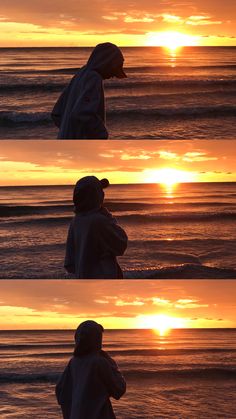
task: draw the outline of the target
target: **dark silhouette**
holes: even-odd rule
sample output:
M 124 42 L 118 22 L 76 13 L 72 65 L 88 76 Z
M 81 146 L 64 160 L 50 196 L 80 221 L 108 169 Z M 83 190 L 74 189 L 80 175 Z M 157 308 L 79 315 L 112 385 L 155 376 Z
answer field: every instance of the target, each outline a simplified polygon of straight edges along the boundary
M 91 279 L 110 279 L 123 278 L 122 271 L 117 261 L 116 256 L 122 255 L 125 251 L 127 246 L 127 236 L 123 229 L 118 225 L 116 220 L 107 209 L 103 207 L 104 195 L 103 189 L 109 185 L 109 181 L 106 179 L 99 180 L 94 176 L 88 176 L 79 180 L 74 189 L 73 200 L 75 207 L 75 215 L 71 222 L 68 233 L 66 248 L 65 267 L 68 272 L 74 274 L 76 278 Z
M 56 395 L 58 403 L 61 407 L 64 419 L 115 419 L 115 415 L 110 400 L 110 396 L 118 400 L 126 392 L 126 383 L 115 362 L 106 352 L 102 350 L 102 341 L 103 327 L 94 321 L 89 320 L 80 324 L 75 333 L 75 344 L 74 355 L 65 369 L 56 386 Z
M 124 58 L 120 50 L 116 45 L 109 43 L 104 43 L 96 46 L 91 55 L 86 65 L 77 72 L 59 98 L 54 107 L 51 115 L 54 122 L 59 129 L 58 138 L 65 139 L 108 139 L 108 133 L 106 127 L 105 104 L 103 84 L 103 80 L 113 77 L 122 78 L 126 77 L 123 68 Z

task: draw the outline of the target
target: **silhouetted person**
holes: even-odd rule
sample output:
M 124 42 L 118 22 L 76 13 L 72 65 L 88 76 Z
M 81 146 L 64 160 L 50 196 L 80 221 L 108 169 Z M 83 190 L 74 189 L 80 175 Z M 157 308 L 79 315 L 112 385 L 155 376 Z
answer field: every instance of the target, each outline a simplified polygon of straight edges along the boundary
M 54 107 L 51 115 L 54 122 L 59 129 L 58 139 L 108 139 L 108 134 L 106 127 L 105 102 L 104 95 L 103 80 L 113 77 L 122 78 L 126 77 L 123 68 L 124 58 L 120 50 L 116 45 L 109 43 L 104 43 L 96 46 L 91 55 L 86 65 L 79 70 L 72 79 L 59 98 Z
M 115 362 L 106 352 L 102 350 L 102 339 L 103 327 L 94 321 L 89 320 L 80 324 L 75 333 L 75 344 L 74 355 L 69 362 L 56 386 L 56 395 L 58 403 L 61 407 L 64 419 L 115 419 L 115 415 L 110 400 L 110 396 L 118 400 L 126 392 L 126 383 Z
M 86 176 L 78 181 L 75 186 L 73 196 L 73 200 L 75 208 L 75 215 L 71 222 L 68 233 L 66 246 L 65 267 L 68 272 L 74 274 L 76 278 L 91 279 L 110 279 L 123 278 L 122 271 L 117 261 L 117 256 L 123 255 L 127 247 L 127 236 L 123 229 L 118 225 L 116 220 L 107 209 L 103 207 L 104 195 L 103 189 L 109 185 L 109 181 L 106 179 L 99 180 L 94 176 Z

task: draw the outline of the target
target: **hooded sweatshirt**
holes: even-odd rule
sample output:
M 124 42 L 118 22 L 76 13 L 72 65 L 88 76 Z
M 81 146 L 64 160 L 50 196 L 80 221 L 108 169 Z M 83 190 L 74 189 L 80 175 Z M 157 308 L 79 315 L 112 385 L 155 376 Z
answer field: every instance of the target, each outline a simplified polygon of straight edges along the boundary
M 121 269 L 117 261 L 116 256 L 122 255 L 126 249 L 127 245 L 127 236 L 123 229 L 118 225 L 116 219 L 102 206 L 104 197 L 103 189 L 99 180 L 93 176 L 88 176 L 80 180 L 77 184 L 74 191 L 74 201 L 78 199 L 76 215 L 72 219 L 69 229 L 66 246 L 65 267 L 68 272 L 75 274 L 76 278 L 85 279 L 114 279 L 123 277 Z
M 103 79 L 102 75 L 111 75 L 114 67 L 122 65 L 123 60 L 123 56 L 120 50 L 116 45 L 109 43 L 104 43 L 96 46 L 91 55 L 86 65 L 77 72 L 56 103 L 54 107 L 51 115 L 54 122 L 59 129 L 58 138 L 61 139 L 107 139 L 108 135 L 105 118 L 105 103 L 104 96 Z
M 62 410 L 64 419 L 115 419 L 115 417 L 110 400 L 110 396 L 118 400 L 126 392 L 126 384 L 114 360 L 105 352 L 101 350 L 102 338 L 102 326 L 93 321 L 86 321 L 80 325 L 76 332 L 75 337 L 76 342 L 75 353 L 77 349 L 80 354 L 73 357 L 69 362 L 58 382 L 56 388 L 56 394 L 57 400 Z

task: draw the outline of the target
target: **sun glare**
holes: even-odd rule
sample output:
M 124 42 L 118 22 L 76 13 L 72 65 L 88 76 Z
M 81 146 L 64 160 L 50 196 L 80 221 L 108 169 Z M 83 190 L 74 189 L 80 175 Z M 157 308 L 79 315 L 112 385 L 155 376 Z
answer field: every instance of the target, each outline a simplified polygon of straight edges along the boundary
M 181 328 L 185 327 L 185 324 L 183 319 L 179 318 L 177 318 L 162 314 L 158 314 L 160 315 L 140 316 L 139 321 L 139 327 L 141 328 L 148 329 L 152 329 L 157 332 L 160 336 L 164 336 L 165 335 L 172 329 Z
M 145 182 L 150 183 L 159 183 L 169 187 L 179 183 L 191 182 L 194 181 L 194 174 L 190 172 L 171 168 L 164 168 L 158 170 L 152 169 L 148 169 L 144 171 L 145 178 Z
M 158 46 L 165 47 L 171 50 L 175 50 L 178 48 L 186 46 L 194 46 L 198 44 L 198 37 L 181 33 L 179 32 L 161 32 L 157 33 L 153 32 L 149 32 L 147 36 L 147 45 L 150 46 Z

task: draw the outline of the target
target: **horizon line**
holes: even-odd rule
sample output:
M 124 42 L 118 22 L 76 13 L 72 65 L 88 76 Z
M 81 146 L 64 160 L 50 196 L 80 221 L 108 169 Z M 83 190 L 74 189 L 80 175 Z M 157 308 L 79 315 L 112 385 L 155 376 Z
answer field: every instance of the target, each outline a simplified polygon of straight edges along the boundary
M 0 188 L 7 188 L 34 187 L 65 187 L 72 186 L 72 187 L 76 184 L 72 183 L 74 184 L 35 184 L 29 185 L 31 184 L 23 185 L 0 185 Z M 198 181 L 180 182 L 176 182 L 176 184 L 201 184 L 205 183 L 209 184 L 214 183 L 214 184 L 229 183 L 236 183 L 236 179 L 231 181 Z M 141 183 L 110 183 L 109 186 L 116 186 L 135 185 L 163 185 L 164 182 L 143 182 Z
M 29 332 L 27 331 L 34 332 L 47 332 L 52 331 L 65 332 L 70 331 L 74 332 L 75 331 L 74 327 L 73 329 L 50 329 L 37 329 L 33 328 L 35 329 L 0 329 L 0 333 L 3 332 Z M 236 326 L 234 327 L 210 327 L 212 328 L 206 327 L 199 327 L 189 328 L 185 327 L 179 328 L 172 328 L 168 329 L 171 331 L 176 330 L 236 330 Z M 138 331 L 148 330 L 150 331 L 157 330 L 154 328 L 113 328 L 115 329 L 109 328 L 104 328 L 104 331 L 131 331 L 129 330 Z
M 93 48 L 98 44 L 94 44 L 92 45 L 81 45 L 83 46 L 75 45 L 68 45 L 62 46 L 54 45 L 47 46 L 43 45 L 33 46 L 0 46 L 0 49 L 13 48 L 17 49 L 32 48 Z M 235 48 L 236 44 L 234 45 L 191 45 L 181 46 L 181 48 L 231 48 Z M 119 45 L 120 48 L 166 48 L 165 46 L 161 45 Z

